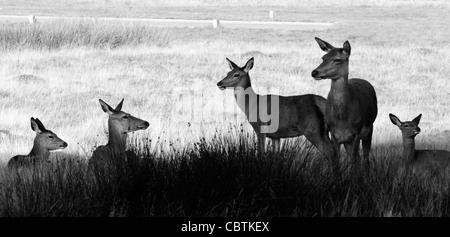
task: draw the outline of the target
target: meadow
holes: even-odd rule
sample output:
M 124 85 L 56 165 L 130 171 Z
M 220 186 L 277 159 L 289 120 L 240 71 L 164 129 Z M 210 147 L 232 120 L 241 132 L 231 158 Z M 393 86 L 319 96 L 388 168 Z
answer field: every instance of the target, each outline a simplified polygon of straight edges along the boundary
M 139 23 L 114 23 L 86 21 L 61 21 L 45 24 L 0 24 L 1 71 L 0 104 L 0 163 L 0 216 L 332 216 L 448 216 L 450 212 L 448 174 L 435 172 L 413 173 L 400 169 L 404 163 L 401 157 L 402 142 L 400 131 L 389 121 L 388 114 L 393 113 L 407 121 L 422 113 L 421 132 L 416 138 L 417 148 L 450 149 L 450 87 L 448 82 L 450 54 L 449 5 L 438 1 L 409 1 L 405 4 L 389 4 L 385 1 L 370 1 L 374 4 L 361 4 L 357 1 L 345 1 L 343 5 L 316 4 L 307 9 L 295 4 L 275 6 L 280 20 L 299 21 L 337 22 L 333 28 L 323 31 L 303 31 L 195 28 L 151 28 Z M 255 91 L 262 93 L 274 92 L 285 95 L 314 93 L 326 97 L 331 81 L 315 81 L 309 73 L 320 64 L 323 53 L 314 40 L 315 35 L 339 47 L 346 39 L 351 43 L 350 77 L 365 78 L 373 84 L 377 92 L 379 113 L 374 125 L 374 136 L 371 157 L 373 163 L 370 174 L 355 183 L 349 171 L 345 171 L 342 180 L 336 183 L 332 178 L 328 162 L 302 137 L 284 141 L 281 155 L 269 152 L 263 157 L 255 156 L 255 135 L 235 103 L 232 91 L 220 91 L 215 84 L 229 71 L 225 56 L 242 66 L 251 56 L 255 56 L 255 65 L 250 74 Z M 125 97 L 123 110 L 150 122 L 148 130 L 135 132 L 130 138 L 130 146 L 142 159 L 141 169 L 135 174 L 125 173 L 123 180 L 97 179 L 87 171 L 86 163 L 95 147 L 107 143 L 107 119 L 98 102 L 99 97 L 113 106 Z M 66 149 L 52 153 L 52 165 L 46 165 L 27 172 L 11 172 L 4 168 L 9 158 L 17 154 L 27 154 L 31 148 L 34 135 L 30 128 L 29 117 L 36 117 L 70 145 Z M 204 7 L 196 5 L 160 7 L 158 11 L 166 12 L 165 18 L 200 18 L 215 11 L 229 19 L 250 20 L 261 19 L 271 6 L 251 6 L 250 13 L 234 2 L 229 8 L 218 8 L 213 3 Z M 112 3 L 110 10 L 100 13 L 106 16 L 125 16 L 114 13 L 121 7 Z M 69 13 L 56 3 L 56 12 L 73 16 L 76 12 Z M 13 9 L 25 12 L 12 4 L 4 6 L 0 12 Z M 200 14 L 186 14 L 188 8 Z M 142 15 L 132 10 L 128 16 Z M 343 168 L 347 163 L 345 155 L 342 159 Z M 44 7 L 33 11 L 47 12 Z M 129 3 L 139 6 L 138 1 Z

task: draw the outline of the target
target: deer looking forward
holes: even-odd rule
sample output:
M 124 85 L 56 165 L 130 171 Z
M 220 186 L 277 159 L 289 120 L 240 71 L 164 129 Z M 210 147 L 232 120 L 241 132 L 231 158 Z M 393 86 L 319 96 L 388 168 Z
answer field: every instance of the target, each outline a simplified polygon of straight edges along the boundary
M 367 163 L 365 168 L 369 168 L 369 155 L 371 147 L 373 128 L 373 124 L 377 116 L 377 99 L 375 91 L 372 85 L 364 79 L 348 79 L 349 69 L 349 58 L 351 54 L 351 47 L 348 41 L 343 44 L 343 48 L 335 48 L 330 44 L 318 38 L 315 38 L 320 48 L 327 53 L 322 57 L 323 61 L 311 74 L 314 79 L 318 80 L 327 79 L 331 79 L 331 87 L 326 101 L 325 120 L 326 125 L 331 135 L 331 140 L 333 147 L 333 154 L 335 162 L 339 162 L 340 144 L 344 144 L 345 148 L 351 159 L 355 168 L 360 165 L 361 159 L 359 153 L 359 148 L 360 140 L 362 140 L 363 156 Z
M 445 150 L 415 150 L 415 137 L 419 134 L 421 130 L 418 126 L 421 118 L 422 114 L 419 115 L 411 121 L 407 121 L 403 122 L 396 116 L 392 114 L 389 114 L 389 117 L 392 123 L 398 127 L 402 131 L 403 145 L 403 158 L 406 163 L 406 167 L 419 168 L 423 168 L 432 167 L 443 168 L 447 167 L 450 163 L 450 152 Z
M 106 145 L 97 147 L 89 161 L 89 166 L 94 168 L 111 165 L 111 162 L 117 161 L 119 159 L 136 158 L 134 157 L 127 157 L 126 148 L 126 144 L 128 133 L 140 130 L 144 130 L 149 127 L 149 123 L 141 119 L 135 117 L 123 111 L 121 111 L 124 99 L 114 109 L 102 100 L 99 98 L 99 102 L 103 111 L 108 114 L 108 131 L 109 139 Z
M 331 151 L 331 144 L 325 130 L 324 124 L 323 111 L 325 107 L 326 100 L 321 96 L 309 94 L 297 96 L 261 95 L 256 94 L 252 88 L 249 73 L 254 64 L 254 58 L 249 59 L 244 67 L 240 67 L 227 58 L 227 61 L 231 70 L 217 85 L 222 90 L 233 87 L 235 99 L 239 107 L 243 111 L 257 135 L 258 141 L 258 150 L 260 155 L 264 150 L 266 137 L 271 138 L 273 142 L 274 150 L 279 152 L 280 146 L 280 139 L 294 137 L 303 135 L 321 152 L 325 155 L 329 156 Z M 264 132 L 264 127 L 269 123 L 268 119 L 266 115 L 271 114 L 270 122 L 273 129 L 268 129 Z
M 51 131 L 46 129 L 40 120 L 37 117 L 36 119 L 32 117 L 30 121 L 31 123 L 31 128 L 36 134 L 33 145 L 32 149 L 28 155 L 17 155 L 10 159 L 7 165 L 8 168 L 12 168 L 27 167 L 40 163 L 46 162 L 50 155 L 50 151 L 60 149 L 67 148 L 68 144 Z

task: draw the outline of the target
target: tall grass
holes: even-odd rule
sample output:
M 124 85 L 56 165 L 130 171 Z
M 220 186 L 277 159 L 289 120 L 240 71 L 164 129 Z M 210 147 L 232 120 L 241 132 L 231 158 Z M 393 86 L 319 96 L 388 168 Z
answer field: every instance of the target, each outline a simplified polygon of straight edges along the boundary
M 97 48 L 115 48 L 123 46 L 152 45 L 164 47 L 169 45 L 173 40 L 171 36 L 167 31 L 155 28 L 151 28 L 139 23 L 102 22 L 98 22 L 87 20 L 63 20 L 61 21 L 54 21 L 43 24 L 10 24 L 0 27 L 0 45 L 3 50 L 14 49 L 39 49 L 54 50 L 62 48 L 90 47 Z
M 255 156 L 256 148 L 255 143 L 249 143 L 246 137 L 223 136 L 209 140 L 201 139 L 195 144 L 178 153 L 157 154 L 144 148 L 135 151 L 140 158 L 139 167 L 132 172 L 118 173 L 111 172 L 100 175 L 88 169 L 87 165 L 74 157 L 66 161 L 61 160 L 53 165 L 46 164 L 30 170 L 12 171 L 4 169 L 0 171 L 0 216 L 198 216 L 226 216 L 230 217 L 243 216 L 446 216 L 450 215 L 448 180 L 446 175 L 431 172 L 420 175 L 398 169 L 396 165 L 388 162 L 375 162 L 368 173 L 355 179 L 355 175 L 346 169 L 347 165 L 343 162 L 343 175 L 340 181 L 333 180 L 327 161 L 311 150 L 308 144 L 301 139 L 285 144 L 281 153 L 268 152 L 262 157 Z M 117 170 L 128 170 L 127 163 L 120 162 Z M 230 144 L 232 140 L 240 145 Z

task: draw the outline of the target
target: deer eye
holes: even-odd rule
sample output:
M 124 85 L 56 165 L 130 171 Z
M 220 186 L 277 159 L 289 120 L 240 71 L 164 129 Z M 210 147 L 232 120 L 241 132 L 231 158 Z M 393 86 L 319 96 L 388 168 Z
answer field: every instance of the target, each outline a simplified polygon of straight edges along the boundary
M 405 124 L 404 127 L 409 127 L 409 125 L 407 124 Z
M 239 75 L 238 74 L 234 74 L 233 78 L 234 77 L 238 77 Z
M 341 62 L 341 60 L 339 59 L 335 59 L 334 62 L 336 64 L 340 64 Z
M 128 119 L 130 117 L 126 116 L 123 116 L 123 119 Z
M 55 137 L 53 135 L 49 135 L 48 138 L 53 139 Z

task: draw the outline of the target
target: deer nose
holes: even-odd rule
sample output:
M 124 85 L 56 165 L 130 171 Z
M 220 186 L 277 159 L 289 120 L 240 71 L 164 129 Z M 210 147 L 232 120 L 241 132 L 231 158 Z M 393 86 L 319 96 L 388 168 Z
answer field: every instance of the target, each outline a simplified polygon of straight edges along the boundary
M 68 146 L 68 145 L 65 141 L 60 147 L 64 148 Z
M 149 127 L 149 123 L 146 121 L 144 121 L 144 123 L 142 125 L 138 126 L 138 129 L 142 129 L 143 130 Z
M 218 88 L 219 87 L 222 86 L 222 82 L 221 81 L 217 83 Z
M 318 77 L 316 76 L 320 73 L 316 70 L 314 70 L 311 72 L 311 76 L 315 78 L 316 77 Z

